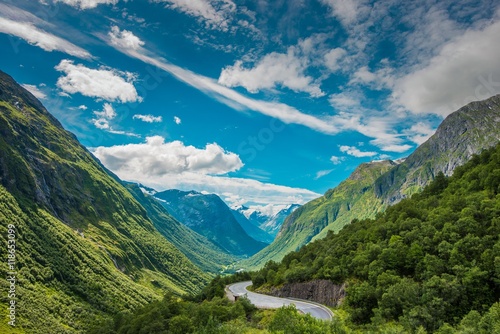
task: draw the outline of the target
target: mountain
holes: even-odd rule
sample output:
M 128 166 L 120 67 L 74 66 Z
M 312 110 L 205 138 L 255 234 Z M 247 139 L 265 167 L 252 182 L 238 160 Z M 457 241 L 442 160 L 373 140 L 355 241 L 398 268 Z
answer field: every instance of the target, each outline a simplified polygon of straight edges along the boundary
M 296 250 L 311 241 L 324 238 L 329 231 L 337 232 L 354 219 L 374 218 L 376 213 L 383 211 L 389 206 L 412 194 L 417 193 L 441 171 L 446 175 L 451 175 L 455 168 L 470 159 L 472 155 L 496 144 L 500 139 L 500 94 L 486 100 L 471 103 L 446 117 L 433 135 L 409 156 L 401 161 L 374 162 L 360 165 L 350 177 L 335 188 L 327 191 L 325 195 L 306 204 L 295 211 L 285 221 L 274 242 L 248 260 L 243 262 L 242 266 L 250 268 L 258 268 L 269 260 L 281 260 L 288 252 Z
M 274 238 L 277 235 L 283 223 L 288 216 L 300 206 L 299 204 L 292 204 L 271 216 L 264 222 L 259 225 L 261 229 L 272 235 Z
M 447 176 L 451 175 L 457 166 L 464 164 L 474 154 L 480 153 L 483 149 L 495 145 L 500 139 L 500 94 L 486 100 L 471 103 L 448 116 L 438 128 L 435 134 L 428 140 L 417 148 L 405 161 L 377 180 L 375 184 L 375 192 L 377 197 L 382 199 L 384 204 L 391 205 L 419 191 L 432 180 L 441 171 Z
M 196 265 L 203 270 L 207 272 L 218 273 L 226 266 L 238 260 L 236 256 L 229 254 L 201 235 L 182 224 L 170 215 L 160 202 L 151 195 L 158 193 L 153 189 L 132 183 L 125 183 L 126 187 L 140 204 L 146 209 L 148 216 L 152 221 L 157 230 L 169 241 Z
M 338 289 L 345 289 L 345 297 L 340 308 L 351 330 L 341 332 L 412 333 L 497 333 L 500 325 L 500 219 L 500 144 L 470 158 L 465 165 L 455 168 L 453 175 L 447 179 L 441 171 L 421 192 L 392 206 L 372 220 L 355 220 L 337 234 L 329 233 L 326 238 L 311 243 L 285 256 L 281 263 L 269 262 L 253 276 L 254 289 L 289 291 L 292 285 L 296 291 L 307 287 L 306 298 L 314 298 L 311 292 L 323 280 L 336 284 Z M 287 296 L 297 297 L 295 293 Z
M 233 215 L 236 220 L 249 236 L 256 240 L 264 243 L 269 244 L 274 240 L 274 236 L 271 235 L 254 224 L 240 211 L 236 209 L 230 209 Z
M 215 194 L 203 194 L 193 191 L 168 190 L 162 192 L 156 193 L 155 196 L 171 215 L 188 227 L 207 238 L 228 253 L 239 256 L 251 256 L 266 246 L 266 244 L 255 240 L 248 235 L 236 220 L 232 213 L 230 208 Z
M 325 195 L 310 202 L 296 209 L 286 218 L 274 242 L 241 264 L 243 268 L 257 268 L 263 266 L 268 260 L 279 261 L 288 253 L 297 250 L 308 242 L 330 224 L 339 230 L 353 219 L 374 216 L 379 210 L 380 203 L 370 190 L 376 179 L 393 167 L 395 163 L 391 161 L 382 161 L 362 164 L 352 173 L 350 177 L 334 189 L 327 191 Z
M 7 245 L 7 226 L 16 242 L 15 262 L 9 271 L 15 271 L 17 320 L 26 332 L 41 333 L 80 333 L 97 323 L 109 319 L 119 311 L 132 310 L 159 299 L 168 291 L 177 295 L 199 291 L 209 278 L 159 233 L 143 208 L 122 185 L 116 176 L 110 174 L 43 106 L 33 95 L 19 85 L 8 75 L 0 71 L 0 222 L 0 237 L 2 244 Z M 0 256 L 7 260 L 7 247 L 0 247 Z M 0 276 L 7 278 L 7 266 L 0 266 Z M 5 322 L 1 322 L 0 332 L 11 332 Z M 8 291 L 8 283 L 4 278 L 0 284 L 3 291 Z M 1 298 L 1 306 L 6 311 L 8 298 Z
M 260 210 L 246 207 L 247 206 L 239 206 L 232 209 L 238 217 L 244 216 L 251 224 L 257 227 L 261 230 L 265 232 L 272 237 L 271 242 L 276 236 L 285 218 L 293 212 L 297 208 L 301 206 L 298 204 L 293 204 L 284 206 L 284 208 L 275 213 L 271 212 L 264 212 Z

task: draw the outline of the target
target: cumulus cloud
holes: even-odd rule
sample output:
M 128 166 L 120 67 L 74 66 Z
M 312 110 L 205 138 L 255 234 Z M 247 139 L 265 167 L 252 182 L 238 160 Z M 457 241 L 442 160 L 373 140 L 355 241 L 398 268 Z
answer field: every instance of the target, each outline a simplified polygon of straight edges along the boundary
M 181 124 L 182 121 L 181 120 L 178 116 L 174 116 L 174 121 L 177 125 Z
M 66 40 L 45 31 L 37 27 L 33 24 L 29 22 L 21 22 L 17 20 L 13 20 L 4 17 L 0 17 L 0 32 L 21 38 L 30 44 L 37 46 L 46 51 L 59 51 L 80 58 L 87 59 L 92 58 L 91 54 L 85 50 Z M 0 11 L 0 16 L 4 15 Z
M 332 156 L 331 155 L 330 161 L 335 165 L 337 165 L 343 162 L 345 159 L 344 157 Z
M 136 50 L 142 47 L 145 43 L 131 32 L 127 30 L 121 30 L 116 26 L 111 26 L 111 30 L 108 34 L 110 41 L 111 45 L 120 48 L 131 49 Z
M 340 151 L 349 155 L 356 157 L 372 157 L 378 154 L 376 153 L 378 152 L 374 152 L 366 151 L 364 152 L 359 150 L 359 149 L 354 146 L 347 146 L 343 145 L 339 147 Z
M 165 142 L 164 138 L 160 136 L 146 137 L 146 143 L 121 145 L 109 147 L 99 147 L 93 152 L 101 161 L 105 165 L 112 170 L 121 173 L 137 173 L 146 177 L 162 177 L 166 175 L 176 175 L 180 173 L 188 172 L 204 174 L 223 174 L 237 170 L 241 168 L 243 164 L 238 155 L 231 152 L 227 152 L 216 143 L 209 144 L 203 149 L 199 149 L 192 146 L 185 146 L 181 141 Z
M 163 120 L 162 116 L 154 116 L 149 114 L 147 115 L 135 114 L 137 115 L 133 115 L 133 119 L 138 119 L 144 122 L 149 123 L 158 123 L 163 121 Z
M 70 60 L 62 60 L 54 69 L 66 73 L 58 79 L 57 86 L 66 93 L 70 94 L 81 93 L 82 95 L 97 98 L 101 98 L 108 101 L 133 102 L 142 100 L 139 96 L 133 84 L 135 77 L 131 72 L 122 72 L 112 69 L 101 67 L 98 69 L 90 69 L 80 64 L 76 65 Z
M 303 58 L 296 56 L 293 48 L 290 48 L 286 54 L 273 52 L 265 56 L 252 68 L 244 68 L 242 61 L 237 61 L 233 66 L 229 66 L 223 69 L 220 75 L 218 82 L 223 85 L 230 87 L 242 86 L 250 92 L 255 93 L 264 89 L 272 89 L 279 85 L 290 89 L 296 92 L 305 92 L 314 97 L 324 96 L 318 84 L 314 83 L 314 79 L 306 75 L 305 71 L 308 65 L 308 58 Z
M 94 8 L 101 4 L 114 4 L 118 3 L 118 0 L 54 0 L 54 2 L 62 2 L 73 7 L 80 9 L 89 9 Z
M 331 50 L 324 55 L 324 62 L 326 67 L 333 72 L 337 71 L 342 68 L 341 67 L 341 60 L 347 55 L 347 51 L 345 49 L 341 48 L 336 48 Z
M 31 93 L 37 98 L 40 99 L 44 99 L 46 98 L 46 94 L 41 91 L 36 85 L 24 84 L 20 85 Z
M 105 130 L 109 130 L 113 131 L 113 130 L 110 126 L 109 121 L 115 118 L 117 114 L 116 113 L 111 104 L 107 103 L 106 102 L 103 106 L 103 110 L 101 111 L 94 111 L 94 114 L 97 118 L 92 119 L 92 123 L 99 129 Z
M 467 103 L 476 100 L 481 100 L 500 93 L 500 43 L 497 42 L 500 35 L 500 22 L 495 22 L 481 29 L 467 31 L 444 45 L 438 55 L 432 58 L 426 66 L 401 77 L 396 83 L 392 96 L 395 105 L 417 114 L 434 114 L 445 116 Z
M 243 165 L 238 155 L 224 150 L 217 143 L 208 144 L 203 148 L 197 148 L 186 145 L 180 141 L 166 142 L 164 138 L 159 136 L 147 137 L 144 143 L 95 148 L 92 153 L 108 168 L 118 175 L 122 179 L 140 183 L 160 191 L 168 189 L 195 190 L 202 192 L 218 194 L 230 203 L 238 202 L 242 204 L 255 203 L 276 205 L 297 203 L 301 204 L 320 196 L 320 195 L 309 190 L 266 183 L 251 179 L 228 177 L 223 174 L 240 169 Z

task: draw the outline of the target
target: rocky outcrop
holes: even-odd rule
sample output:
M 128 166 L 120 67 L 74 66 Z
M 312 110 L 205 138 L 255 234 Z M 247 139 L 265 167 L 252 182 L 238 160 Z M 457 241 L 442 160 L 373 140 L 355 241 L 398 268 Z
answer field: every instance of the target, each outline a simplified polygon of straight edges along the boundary
M 295 298 L 307 300 L 334 307 L 340 305 L 345 296 L 345 290 L 346 286 L 345 284 L 337 285 L 328 280 L 313 280 L 313 281 L 301 283 L 289 283 L 279 288 L 273 287 L 269 294 L 273 296 L 285 298 Z
M 473 102 L 450 114 L 440 125 L 434 135 L 421 145 L 403 162 L 376 180 L 375 185 L 376 196 L 388 205 L 392 205 L 407 197 L 419 191 L 434 179 L 439 172 L 443 172 L 446 176 L 450 176 L 456 168 L 469 160 L 473 154 L 478 154 L 484 149 L 495 145 L 500 139 L 500 94 L 483 101 Z

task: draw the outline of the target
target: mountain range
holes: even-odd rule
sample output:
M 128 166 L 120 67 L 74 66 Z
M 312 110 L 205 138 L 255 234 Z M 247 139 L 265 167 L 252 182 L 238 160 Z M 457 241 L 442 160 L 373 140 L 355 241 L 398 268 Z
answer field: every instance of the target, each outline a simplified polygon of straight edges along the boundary
M 432 136 L 404 160 L 363 163 L 344 181 L 318 198 L 302 206 L 292 205 L 272 215 L 242 207 L 231 210 L 217 195 L 175 190 L 160 191 L 123 181 L 107 169 L 58 122 L 33 95 L 19 85 L 7 74 L 0 72 L 0 222 L 0 239 L 7 245 L 7 227 L 15 231 L 17 250 L 14 266 L 17 283 L 19 318 L 26 332 L 40 332 L 49 327 L 53 333 L 80 333 L 112 319 L 119 312 L 129 312 L 160 299 L 166 293 L 177 296 L 199 292 L 213 276 L 227 266 L 246 257 L 238 266 L 245 268 L 259 268 L 270 260 L 279 261 L 287 254 L 327 235 L 330 239 L 353 220 L 372 218 L 392 205 L 419 192 L 437 177 L 439 188 L 442 175 L 452 175 L 456 168 L 484 149 L 497 144 L 500 139 L 500 96 L 469 104 L 447 117 Z M 313 273 L 306 259 L 301 259 L 303 263 L 282 278 L 291 282 Z M 480 176 L 471 171 L 466 185 L 476 191 L 480 182 L 476 180 Z M 2 265 L 0 272 L 5 278 L 12 270 Z M 339 276 L 333 272 L 322 272 L 323 278 Z M 0 323 L 0 332 L 9 332 L 6 323 Z M 1 248 L 0 255 L 7 259 L 7 248 Z M 4 279 L 0 284 L 7 291 L 9 283 Z M 7 310 L 7 300 L 4 296 L 0 302 Z M 390 239 L 391 246 L 399 241 Z
M 256 240 L 249 236 L 235 218 L 230 208 L 224 203 L 220 197 L 214 194 L 204 194 L 194 191 L 167 190 L 153 195 L 168 212 L 185 225 L 196 232 L 204 236 L 222 249 L 230 254 L 241 256 L 251 256 L 266 246 L 267 244 Z
M 348 179 L 339 184 L 336 188 L 328 190 L 323 196 L 304 205 L 286 218 L 274 242 L 240 265 L 244 268 L 259 268 L 270 260 L 279 261 L 288 253 L 296 250 L 313 240 L 324 238 L 329 231 L 337 232 L 354 219 L 374 218 L 377 213 L 383 211 L 390 205 L 397 203 L 402 199 L 420 191 L 440 172 L 450 176 L 456 167 L 468 161 L 472 155 L 496 144 L 500 139 L 500 94 L 483 101 L 472 102 L 446 117 L 433 135 L 409 156 L 401 161 L 384 161 L 361 164 Z

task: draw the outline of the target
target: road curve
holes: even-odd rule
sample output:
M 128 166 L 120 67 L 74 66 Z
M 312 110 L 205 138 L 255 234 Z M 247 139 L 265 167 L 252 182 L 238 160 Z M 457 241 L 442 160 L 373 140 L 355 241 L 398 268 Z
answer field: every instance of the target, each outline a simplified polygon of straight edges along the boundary
M 305 301 L 301 301 L 265 295 L 246 290 L 248 286 L 252 285 L 252 281 L 246 281 L 244 282 L 240 282 L 229 285 L 228 288 L 233 295 L 243 295 L 245 294 L 252 304 L 259 308 L 279 308 L 283 306 L 287 306 L 291 304 L 295 304 L 296 308 L 304 313 L 306 313 L 316 318 L 324 320 L 331 320 L 334 314 L 327 307 L 317 304 L 313 304 Z

